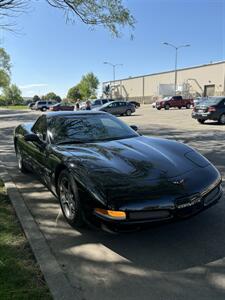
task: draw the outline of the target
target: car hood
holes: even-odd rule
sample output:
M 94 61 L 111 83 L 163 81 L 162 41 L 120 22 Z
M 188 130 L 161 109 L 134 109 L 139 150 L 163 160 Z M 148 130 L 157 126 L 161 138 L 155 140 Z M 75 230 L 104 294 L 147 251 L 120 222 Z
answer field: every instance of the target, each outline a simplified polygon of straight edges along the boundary
M 194 153 L 202 159 L 204 167 L 210 163 L 189 147 L 183 144 L 169 140 L 140 136 L 133 138 L 103 142 L 75 145 L 68 145 L 60 146 L 62 152 L 68 153 L 69 159 L 73 166 L 73 161 L 79 160 L 79 167 L 74 167 L 73 171 L 77 173 L 78 179 L 82 176 L 84 179 L 84 185 L 90 190 L 93 195 L 98 195 L 104 199 L 111 201 L 122 199 L 139 199 L 161 194 L 175 193 L 182 194 L 184 191 L 174 185 L 174 180 L 179 180 L 185 176 L 183 175 L 194 170 L 201 169 L 201 166 L 197 165 L 194 161 L 188 158 L 189 153 Z
M 193 150 L 187 146 L 173 141 L 140 136 L 126 139 L 103 142 L 74 145 L 59 146 L 65 151 L 69 152 L 71 157 L 79 158 L 82 164 L 87 166 L 88 169 L 93 170 L 93 173 L 103 171 L 104 175 L 107 171 L 111 176 L 113 172 L 119 176 L 129 176 L 129 178 L 140 178 L 147 177 L 153 180 L 158 178 L 161 176 L 168 178 L 174 177 L 184 173 L 196 167 L 196 165 L 184 157 L 184 154 Z

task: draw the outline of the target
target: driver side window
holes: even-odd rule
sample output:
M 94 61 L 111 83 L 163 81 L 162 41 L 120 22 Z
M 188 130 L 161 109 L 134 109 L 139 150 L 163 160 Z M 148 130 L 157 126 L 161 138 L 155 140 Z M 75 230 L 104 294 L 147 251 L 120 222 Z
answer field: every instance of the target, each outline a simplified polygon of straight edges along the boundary
M 47 123 L 46 116 L 41 116 L 36 122 L 33 127 L 32 130 L 42 141 L 46 141 L 47 135 Z

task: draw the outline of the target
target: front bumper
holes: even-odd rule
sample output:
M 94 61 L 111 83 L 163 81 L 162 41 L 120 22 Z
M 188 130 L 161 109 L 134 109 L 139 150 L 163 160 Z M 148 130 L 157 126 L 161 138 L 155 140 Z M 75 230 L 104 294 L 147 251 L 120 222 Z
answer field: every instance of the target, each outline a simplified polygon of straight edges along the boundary
M 113 220 L 111 217 L 110 219 L 101 215 L 95 214 L 96 217 L 104 222 L 125 225 L 133 224 L 137 224 L 167 221 L 173 219 L 181 219 L 189 217 L 198 213 L 216 204 L 220 200 L 223 195 L 223 191 L 220 182 L 210 190 L 201 193 L 196 193 L 188 196 L 175 199 L 171 200 L 170 198 L 162 200 L 160 203 L 156 200 L 152 200 L 148 202 L 148 209 L 137 209 L 142 203 L 138 203 L 136 209 L 134 205 L 125 207 L 124 206 L 122 210 L 126 212 L 126 220 Z M 146 203 L 143 205 L 146 206 Z

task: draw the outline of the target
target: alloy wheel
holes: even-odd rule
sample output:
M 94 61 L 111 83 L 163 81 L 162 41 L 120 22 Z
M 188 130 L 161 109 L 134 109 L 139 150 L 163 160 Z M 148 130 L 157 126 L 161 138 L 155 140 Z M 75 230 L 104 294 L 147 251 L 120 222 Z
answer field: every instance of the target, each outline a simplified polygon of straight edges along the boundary
M 63 211 L 66 217 L 71 220 L 75 218 L 76 216 L 76 201 L 74 198 L 74 196 L 71 184 L 69 180 L 65 175 L 61 180 L 59 189 L 60 195 L 60 200 Z

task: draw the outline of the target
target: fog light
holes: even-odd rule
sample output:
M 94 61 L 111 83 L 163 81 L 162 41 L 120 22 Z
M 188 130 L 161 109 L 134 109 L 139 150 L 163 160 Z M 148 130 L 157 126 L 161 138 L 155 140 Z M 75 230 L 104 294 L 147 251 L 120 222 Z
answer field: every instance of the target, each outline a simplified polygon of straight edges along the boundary
M 117 211 L 107 210 L 99 208 L 96 208 L 95 211 L 96 214 L 106 217 L 110 219 L 122 220 L 126 219 L 126 213 L 122 211 Z

